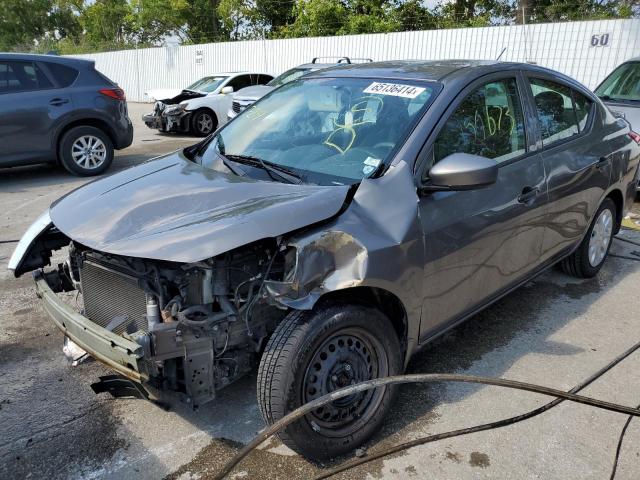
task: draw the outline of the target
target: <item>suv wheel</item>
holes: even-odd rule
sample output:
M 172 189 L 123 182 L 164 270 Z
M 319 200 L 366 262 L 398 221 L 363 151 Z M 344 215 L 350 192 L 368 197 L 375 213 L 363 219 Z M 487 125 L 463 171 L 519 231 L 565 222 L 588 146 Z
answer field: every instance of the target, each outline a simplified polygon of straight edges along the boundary
M 287 315 L 277 328 L 267 345 L 260 363 L 257 388 L 258 400 L 263 418 L 270 425 L 300 406 L 337 389 L 371 379 L 399 374 L 402 369 L 401 347 L 394 330 L 388 319 L 379 311 L 368 307 L 352 305 L 342 306 L 335 305 L 308 312 L 294 311 Z M 347 453 L 365 442 L 380 426 L 393 401 L 396 387 L 384 387 L 348 396 L 319 408 L 285 428 L 278 435 L 286 445 L 309 459 L 324 460 Z
M 59 158 L 61 163 L 67 171 L 75 175 L 82 176 L 87 176 L 98 175 L 102 173 L 109 167 L 113 160 L 114 150 L 112 142 L 108 135 L 102 130 L 95 127 L 87 126 L 79 126 L 72 128 L 63 135 L 59 145 Z
M 585 237 L 576 251 L 561 262 L 561 266 L 565 273 L 580 278 L 589 278 L 595 276 L 601 268 L 608 254 L 612 241 L 616 218 L 616 207 L 612 199 L 606 198 L 597 211 Z
M 191 121 L 191 130 L 195 135 L 204 137 L 208 135 L 214 131 L 217 127 L 217 120 L 212 112 L 207 109 L 200 109 L 195 112 L 192 116 Z

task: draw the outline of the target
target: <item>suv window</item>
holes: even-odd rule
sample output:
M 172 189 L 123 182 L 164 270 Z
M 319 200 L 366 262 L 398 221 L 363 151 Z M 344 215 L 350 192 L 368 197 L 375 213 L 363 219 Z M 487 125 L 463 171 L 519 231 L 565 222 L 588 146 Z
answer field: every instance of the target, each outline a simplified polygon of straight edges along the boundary
M 233 87 L 235 93 L 236 92 L 241 89 L 252 85 L 252 80 L 251 75 L 240 75 L 230 81 L 227 85 Z
M 55 63 L 46 63 L 46 68 L 50 71 L 59 87 L 64 88 L 68 87 L 74 82 L 77 77 L 79 72 L 75 69 L 71 67 L 66 66 Z
M 515 78 L 511 78 L 488 83 L 477 89 L 464 100 L 450 116 L 434 143 L 434 163 L 451 154 L 461 152 L 487 157 L 502 162 L 523 154 L 526 150 L 526 141 L 523 115 Z
M 556 142 L 579 134 L 578 117 L 584 130 L 587 121 L 591 102 L 575 91 L 575 95 L 578 101 L 578 113 L 574 108 L 572 90 L 568 87 L 551 81 L 539 79 L 530 79 L 531 86 L 537 112 L 538 120 L 542 136 L 543 145 L 547 146 Z
M 49 79 L 37 65 L 31 62 L 4 61 L 0 63 L 0 93 L 7 93 L 29 91 L 41 89 L 52 88 L 53 86 Z

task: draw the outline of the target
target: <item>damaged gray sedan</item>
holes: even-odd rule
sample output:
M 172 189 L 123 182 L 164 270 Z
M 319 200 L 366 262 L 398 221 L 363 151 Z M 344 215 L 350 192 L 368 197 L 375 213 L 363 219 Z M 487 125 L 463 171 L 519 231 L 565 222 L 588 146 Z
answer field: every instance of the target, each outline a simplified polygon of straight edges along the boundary
M 197 407 L 214 399 L 220 390 L 258 366 L 258 403 L 266 423 L 273 423 L 297 407 L 334 390 L 369 379 L 401 373 L 417 349 L 558 261 L 572 275 L 587 277 L 598 273 L 633 195 L 640 151 L 627 124 L 616 119 L 590 91 L 567 77 L 536 66 L 507 62 L 389 62 L 318 71 L 275 90 L 201 143 L 81 187 L 54 203 L 26 232 L 9 263 L 17 277 L 31 270 L 45 310 L 70 341 L 129 380 L 132 389 L 159 400 L 179 397 Z M 351 395 L 312 412 L 280 433 L 285 444 L 309 458 L 324 459 L 350 451 L 367 440 L 382 422 L 393 401 L 394 389 L 388 387 Z M 53 250 L 68 247 L 68 260 L 47 270 Z M 78 310 L 60 299 L 62 291 L 79 291 Z M 112 378 L 112 393 L 125 387 Z

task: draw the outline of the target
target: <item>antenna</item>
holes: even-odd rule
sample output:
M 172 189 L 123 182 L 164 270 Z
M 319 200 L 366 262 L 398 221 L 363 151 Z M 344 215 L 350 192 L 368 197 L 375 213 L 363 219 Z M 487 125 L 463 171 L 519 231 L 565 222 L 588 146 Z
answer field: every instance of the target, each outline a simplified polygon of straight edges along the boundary
M 507 47 L 504 47 L 503 49 L 496 59 L 496 61 L 499 61 L 502 56 L 507 49 Z

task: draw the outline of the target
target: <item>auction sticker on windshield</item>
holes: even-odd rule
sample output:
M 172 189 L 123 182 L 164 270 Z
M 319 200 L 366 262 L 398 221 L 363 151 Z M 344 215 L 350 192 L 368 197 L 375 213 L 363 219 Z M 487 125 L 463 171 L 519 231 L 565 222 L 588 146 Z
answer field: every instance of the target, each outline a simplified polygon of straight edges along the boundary
M 415 98 L 420 94 L 425 91 L 425 88 L 408 85 L 390 83 L 372 82 L 362 93 L 378 94 L 402 97 L 407 98 Z

